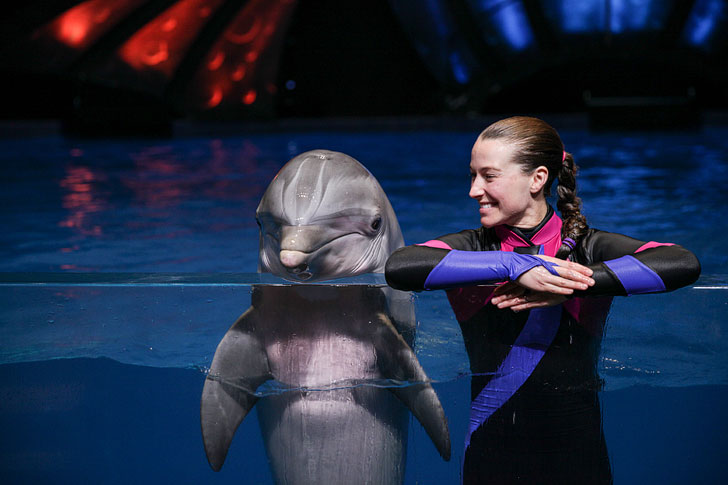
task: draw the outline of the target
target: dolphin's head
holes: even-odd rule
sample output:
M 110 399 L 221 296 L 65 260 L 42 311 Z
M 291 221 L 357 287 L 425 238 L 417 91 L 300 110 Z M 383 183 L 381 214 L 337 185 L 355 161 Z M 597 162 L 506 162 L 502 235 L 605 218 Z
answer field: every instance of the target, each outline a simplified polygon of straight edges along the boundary
M 260 231 L 259 272 L 268 272 L 293 281 L 311 281 L 338 278 L 373 272 L 382 272 L 387 258 L 394 250 L 403 245 L 403 239 L 397 219 L 385 194 L 374 176 L 357 161 L 346 154 L 323 150 L 313 150 L 296 156 L 283 167 L 270 184 L 262 198 L 256 213 Z

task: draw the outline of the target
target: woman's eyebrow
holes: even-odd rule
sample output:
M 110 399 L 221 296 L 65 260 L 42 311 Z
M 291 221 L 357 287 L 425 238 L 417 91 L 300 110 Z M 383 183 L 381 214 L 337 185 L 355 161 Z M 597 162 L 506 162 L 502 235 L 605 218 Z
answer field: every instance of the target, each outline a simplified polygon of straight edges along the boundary
M 503 171 L 502 170 L 498 168 L 485 165 L 487 166 L 480 167 L 478 170 L 474 169 L 471 165 L 470 170 L 473 172 L 480 172 L 489 170 L 499 172 Z

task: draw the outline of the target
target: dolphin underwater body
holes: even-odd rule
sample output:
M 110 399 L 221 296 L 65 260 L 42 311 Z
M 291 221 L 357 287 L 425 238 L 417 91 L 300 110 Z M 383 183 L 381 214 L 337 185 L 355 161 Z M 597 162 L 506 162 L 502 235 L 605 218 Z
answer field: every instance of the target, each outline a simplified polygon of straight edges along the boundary
M 232 326 L 218 346 L 204 386 L 201 403 L 202 434 L 208 460 L 213 470 L 220 470 L 237 427 L 258 401 L 259 423 L 276 483 L 393 483 L 403 482 L 409 409 L 422 424 L 444 460 L 450 460 L 450 441 L 446 418 L 438 398 L 406 339 L 414 336 L 414 312 L 409 294 L 374 285 L 333 286 L 302 284 L 264 285 L 253 287 L 251 306 Z M 357 161 L 342 153 L 314 149 L 292 159 L 278 173 L 263 196 L 256 214 L 260 227 L 259 269 L 294 281 L 316 281 L 382 271 L 389 254 L 404 244 L 400 228 L 388 199 L 374 177 Z M 266 381 L 277 380 L 286 390 L 261 397 L 255 391 Z

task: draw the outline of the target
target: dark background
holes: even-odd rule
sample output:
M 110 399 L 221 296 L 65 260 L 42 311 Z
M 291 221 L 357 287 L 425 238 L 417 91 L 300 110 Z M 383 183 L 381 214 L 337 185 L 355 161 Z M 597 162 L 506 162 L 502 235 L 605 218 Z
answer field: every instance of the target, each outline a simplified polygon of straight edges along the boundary
M 0 26 L 0 73 L 4 78 L 1 116 L 6 119 L 53 118 L 81 131 L 162 128 L 177 120 L 273 120 L 306 118 L 427 116 L 465 118 L 479 115 L 548 112 L 587 113 L 591 119 L 608 124 L 667 127 L 697 125 L 705 112 L 724 111 L 728 106 L 725 59 L 728 34 L 728 7 L 724 0 L 651 1 L 631 2 L 659 20 L 627 28 L 615 28 L 608 18 L 622 2 L 610 0 L 583 3 L 597 6 L 606 21 L 584 16 L 581 31 L 567 31 L 553 19 L 580 2 L 547 0 L 410 2 L 398 0 L 296 0 L 289 21 L 276 24 L 280 37 L 279 45 L 258 61 L 269 72 L 254 81 L 266 84 L 268 93 L 251 105 L 223 105 L 210 109 L 189 102 L 189 92 L 202 86 L 193 77 L 216 39 L 241 9 L 254 2 L 224 0 L 207 27 L 198 32 L 181 65 L 161 89 L 119 70 L 100 69 L 136 31 L 180 1 L 148 0 L 106 32 L 94 45 L 70 63 L 56 63 L 54 55 L 67 47 L 37 32 L 49 22 L 83 2 L 63 0 L 31 1 L 6 6 Z M 445 50 L 464 46 L 471 63 L 468 81 L 459 83 L 421 48 L 445 17 L 452 32 L 447 37 L 428 39 Z M 531 28 L 532 45 L 520 50 L 508 45 L 497 29 L 509 21 L 499 13 L 509 9 L 521 11 Z M 695 13 L 712 27 L 712 34 L 698 43 L 686 42 L 686 32 Z M 425 11 L 425 5 L 439 5 L 440 12 Z M 638 13 L 626 12 L 621 13 L 626 20 Z M 289 3 L 272 1 L 268 5 Z

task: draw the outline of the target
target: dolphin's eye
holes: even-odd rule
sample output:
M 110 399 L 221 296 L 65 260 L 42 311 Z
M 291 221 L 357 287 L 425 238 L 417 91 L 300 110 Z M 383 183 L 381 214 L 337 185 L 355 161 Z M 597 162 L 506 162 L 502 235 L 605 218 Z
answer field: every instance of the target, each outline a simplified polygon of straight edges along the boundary
M 374 230 L 378 230 L 380 228 L 381 224 L 381 217 L 377 217 L 377 218 L 373 220 L 371 224 L 371 228 Z

